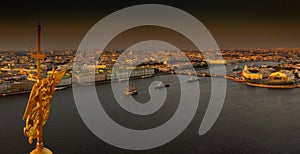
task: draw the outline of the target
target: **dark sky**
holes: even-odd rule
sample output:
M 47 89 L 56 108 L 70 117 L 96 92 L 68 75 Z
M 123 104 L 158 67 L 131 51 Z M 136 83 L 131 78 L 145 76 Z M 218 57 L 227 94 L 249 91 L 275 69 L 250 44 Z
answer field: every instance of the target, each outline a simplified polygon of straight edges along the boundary
M 28 50 L 35 45 L 35 24 L 39 18 L 42 28 L 42 48 L 47 49 L 77 49 L 78 45 L 85 34 L 93 25 L 105 16 L 118 10 L 130 6 L 140 4 L 163 4 L 173 6 L 183 10 L 198 18 L 210 31 L 221 48 L 237 48 L 264 47 L 268 48 L 287 47 L 300 47 L 300 1 L 294 0 L 204 0 L 198 0 L 197 2 L 179 1 L 165 1 L 157 0 L 153 1 L 133 0 L 126 2 L 125 0 L 119 1 L 64 1 L 53 0 L 49 1 L 42 1 L 38 2 L 32 1 L 21 1 L 1 2 L 0 9 L 0 50 Z

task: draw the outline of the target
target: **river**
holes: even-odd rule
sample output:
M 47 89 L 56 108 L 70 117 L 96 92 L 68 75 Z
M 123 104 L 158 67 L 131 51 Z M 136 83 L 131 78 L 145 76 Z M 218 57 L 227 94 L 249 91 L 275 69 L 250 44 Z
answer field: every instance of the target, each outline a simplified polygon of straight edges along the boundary
M 44 144 L 55 153 L 69 154 L 100 153 L 300 153 L 300 124 L 299 120 L 300 114 L 300 89 L 267 89 L 255 87 L 250 87 L 243 84 L 227 80 L 227 93 L 222 111 L 218 119 L 214 125 L 205 135 L 199 136 L 198 130 L 208 104 L 210 96 L 210 78 L 201 78 L 199 82 L 201 89 L 200 100 L 196 115 L 185 131 L 172 141 L 160 147 L 143 151 L 134 151 L 122 149 L 110 145 L 99 139 L 90 132 L 81 119 L 75 105 L 72 90 L 72 88 L 55 92 L 52 103 L 50 117 L 44 129 Z M 96 87 L 99 97 L 110 117 L 120 124 L 129 128 L 138 129 L 146 129 L 159 126 L 168 120 L 173 115 L 177 108 L 180 95 L 178 78 L 174 75 L 165 75 L 151 78 L 134 80 L 134 84 L 139 90 L 139 94 L 133 97 L 141 103 L 147 102 L 150 98 L 148 92 L 148 87 L 152 82 L 160 80 L 171 85 L 167 89 L 168 95 L 165 104 L 156 112 L 148 116 L 138 117 L 123 111 L 123 109 L 117 105 L 110 89 L 110 83 L 98 84 Z M 11 154 L 29 153 L 34 147 L 27 142 L 27 138 L 23 134 L 23 128 L 26 122 L 21 119 L 26 106 L 29 94 L 11 95 L 10 96 L 0 97 L 0 117 L 1 121 L 0 128 L 0 153 Z M 234 67 L 230 65 L 229 70 Z

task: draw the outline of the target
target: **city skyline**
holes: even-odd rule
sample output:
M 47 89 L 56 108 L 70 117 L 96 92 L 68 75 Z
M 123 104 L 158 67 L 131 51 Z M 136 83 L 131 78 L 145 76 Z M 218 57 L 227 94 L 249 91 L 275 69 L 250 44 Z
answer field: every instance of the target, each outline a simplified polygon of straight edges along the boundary
M 98 2 L 76 1 L 61 1 L 54 0 L 39 2 L 29 1 L 15 2 L 4 1 L 0 6 L 0 62 L 0 67 L 1 127 L 0 153 L 79 153 L 155 153 L 285 153 L 298 153 L 300 149 L 300 125 L 299 120 L 300 112 L 300 20 L 300 1 L 292 0 L 253 0 L 249 1 L 231 0 L 227 1 L 217 0 L 202 0 L 195 2 L 182 1 L 144 0 Z
M 300 3 L 294 0 L 284 1 L 278 0 L 272 1 L 268 0 L 258 1 L 259 0 L 241 2 L 234 0 L 223 2 L 219 0 L 194 2 L 182 2 L 174 1 L 170 2 L 158 1 L 132 1 L 128 3 L 117 1 L 102 3 L 70 2 L 66 1 L 63 3 L 56 1 L 34 3 L 36 2 L 17 2 L 19 3 L 6 2 L 1 6 L 0 37 L 1 46 L 0 50 L 30 50 L 30 48 L 35 46 L 35 26 L 38 19 L 43 27 L 42 36 L 43 43 L 41 49 L 77 49 L 86 32 L 97 22 L 110 13 L 129 6 L 147 3 L 155 3 L 169 5 L 184 10 L 197 18 L 206 26 L 213 36 L 221 49 L 224 48 L 299 48 L 300 32 L 299 28 L 300 22 L 298 19 L 300 12 L 298 8 Z M 137 35 L 146 35 L 146 33 L 137 33 Z

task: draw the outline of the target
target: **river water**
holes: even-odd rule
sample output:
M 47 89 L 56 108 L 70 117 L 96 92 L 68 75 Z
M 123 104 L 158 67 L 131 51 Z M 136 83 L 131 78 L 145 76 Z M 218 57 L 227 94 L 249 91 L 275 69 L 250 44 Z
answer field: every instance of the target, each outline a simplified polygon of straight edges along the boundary
M 140 151 L 134 151 L 122 149 L 110 145 L 99 139 L 89 131 L 81 119 L 75 105 L 72 90 L 72 88 L 55 92 L 53 99 L 49 119 L 44 129 L 44 144 L 54 152 L 58 154 L 111 153 L 300 153 L 300 124 L 299 120 L 300 114 L 300 89 L 267 89 L 255 87 L 250 87 L 243 84 L 228 80 L 226 97 L 222 111 L 218 119 L 212 128 L 203 136 L 198 136 L 198 130 L 208 104 L 210 96 L 210 78 L 202 78 L 199 82 L 201 89 L 200 100 L 196 115 L 185 131 L 172 141 L 160 147 L 148 150 Z M 104 108 L 111 118 L 120 124 L 129 128 L 136 129 L 146 129 L 156 127 L 167 121 L 174 113 L 178 106 L 178 101 L 180 97 L 180 86 L 176 75 L 165 75 L 151 78 L 134 80 L 134 84 L 139 90 L 139 94 L 133 97 L 141 103 L 146 103 L 150 98 L 148 92 L 148 86 L 153 82 L 159 80 L 171 85 L 167 89 L 168 95 L 165 104 L 156 112 L 148 116 L 139 117 L 124 111 L 122 108 L 117 105 L 111 91 L 109 83 L 96 85 L 98 96 L 101 101 Z M 27 138 L 23 134 L 23 128 L 26 122 L 21 119 L 24 112 L 29 94 L 16 95 L 3 97 L 0 98 L 0 117 L 1 121 L 0 126 L 0 153 L 7 154 L 15 154 L 28 153 L 35 147 L 27 142 Z M 230 66 L 229 70 L 234 67 Z

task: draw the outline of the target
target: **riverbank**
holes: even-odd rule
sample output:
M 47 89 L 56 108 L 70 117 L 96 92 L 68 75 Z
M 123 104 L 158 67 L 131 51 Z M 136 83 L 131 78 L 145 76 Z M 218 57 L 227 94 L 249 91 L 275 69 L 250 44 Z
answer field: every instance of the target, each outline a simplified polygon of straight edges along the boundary
M 114 82 L 122 82 L 127 80 L 120 81 L 117 79 L 113 80 L 107 79 L 108 80 L 103 80 L 91 82 L 87 82 L 78 84 L 75 83 L 75 84 L 71 82 L 71 84 L 61 85 L 55 86 L 60 89 L 61 87 L 61 90 L 75 86 L 89 86 L 95 84 L 95 85 L 107 83 Z M 4 93 L 0 93 L 0 97 L 2 96 L 15 95 L 22 94 L 26 94 L 31 92 L 31 90 L 23 90 L 25 91 L 8 92 Z M 171 73 L 166 73 L 162 72 L 162 73 L 155 74 L 151 74 L 151 76 L 149 75 L 145 77 L 141 76 L 136 76 L 130 77 L 131 80 L 140 79 L 144 79 L 149 78 L 155 76 L 166 75 Z M 33 87 L 33 84 L 32 85 Z
M 245 83 L 249 86 L 258 87 L 264 88 L 277 89 L 290 89 L 297 88 L 300 86 L 298 85 L 270 85 L 262 84 L 258 84 L 247 82 Z
M 232 76 L 225 75 L 225 76 L 215 74 L 211 74 L 202 72 L 197 72 L 197 73 L 192 75 L 192 76 L 203 77 L 220 77 L 237 82 L 242 83 L 246 83 L 246 85 L 253 87 L 267 88 L 274 89 L 287 89 L 300 88 L 300 85 L 273 85 L 259 84 L 247 82 L 244 80 L 240 78 L 236 78 Z M 118 81 L 118 79 L 114 79 L 116 80 L 104 80 L 92 82 L 88 82 L 80 84 L 73 84 L 61 86 L 57 86 L 60 87 L 69 88 L 73 86 L 82 86 L 96 84 L 101 84 L 113 82 L 124 82 L 122 81 Z M 30 91 L 26 90 L 27 91 L 11 92 L 5 93 L 1 93 L 0 96 L 15 95 L 19 94 L 23 94 L 30 93 Z M 153 73 L 151 77 L 165 75 L 172 74 L 172 72 L 160 72 L 155 74 L 154 75 Z M 146 79 L 142 77 L 144 76 L 136 76 L 129 78 L 133 80 L 138 79 Z M 184 72 L 180 72 L 179 74 L 183 75 L 187 75 L 189 74 Z M 124 81 L 126 81 L 125 79 Z
M 298 85 L 274 85 L 260 84 L 248 82 L 244 80 L 237 78 L 235 78 L 231 76 L 225 76 L 224 78 L 237 82 L 244 83 L 246 83 L 246 85 L 253 87 L 267 88 L 272 89 L 287 89 L 300 88 L 300 87 L 299 83 Z

